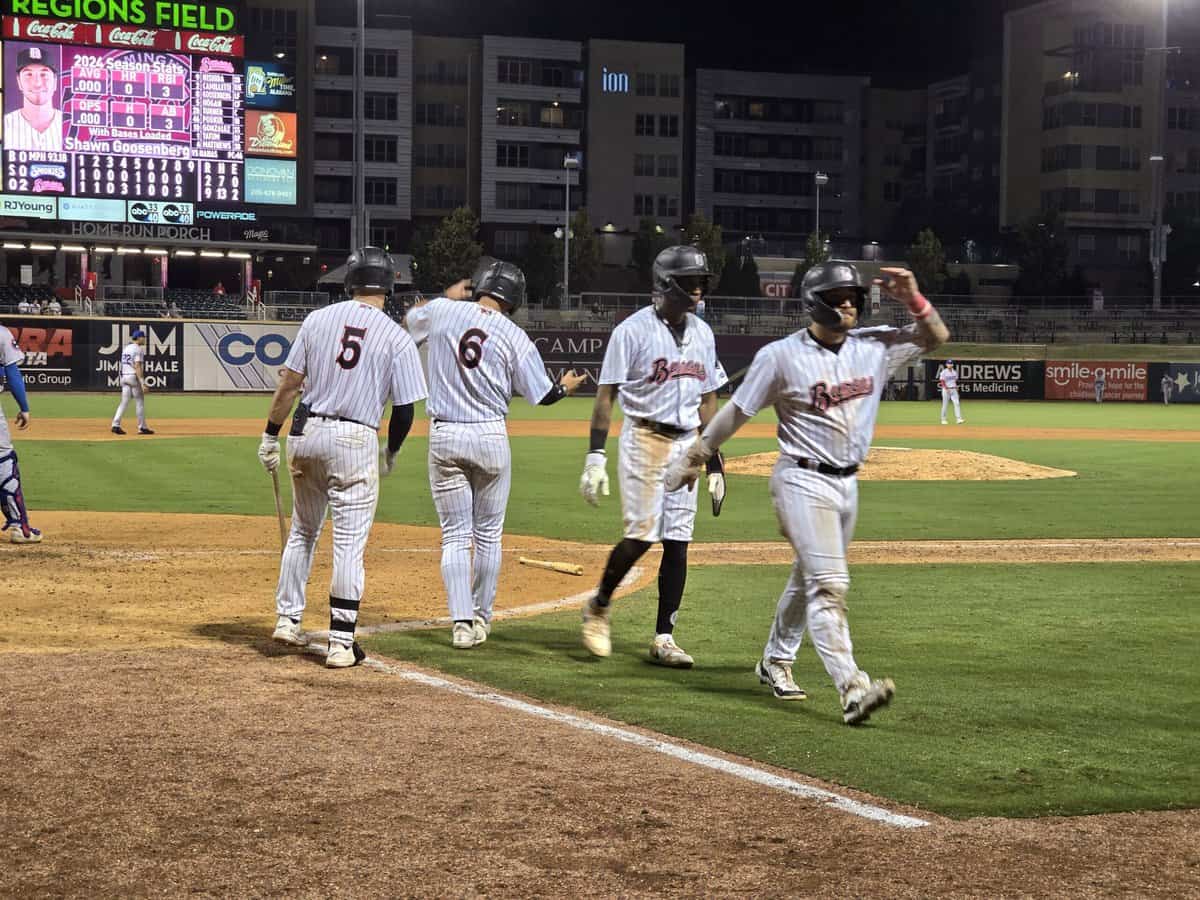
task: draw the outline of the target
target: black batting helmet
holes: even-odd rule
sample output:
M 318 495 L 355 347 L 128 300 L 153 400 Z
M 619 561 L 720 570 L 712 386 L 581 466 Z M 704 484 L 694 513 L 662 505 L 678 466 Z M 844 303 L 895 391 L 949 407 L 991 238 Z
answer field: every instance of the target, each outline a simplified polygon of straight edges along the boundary
M 805 274 L 801 286 L 801 297 L 805 310 L 811 314 L 813 321 L 830 328 L 840 326 L 842 321 L 840 311 L 823 299 L 824 292 L 837 288 L 849 287 L 855 290 L 857 295 L 856 306 L 860 319 L 863 314 L 867 293 L 856 267 L 850 263 L 842 261 L 826 261 L 810 268 Z
M 493 260 L 479 267 L 473 279 L 473 295 L 476 300 L 484 296 L 489 296 L 508 305 L 506 310 L 510 315 L 524 303 L 526 294 L 526 279 L 521 269 L 514 264 L 498 260 Z
M 657 255 L 652 266 L 653 286 L 656 307 L 662 312 L 664 303 L 689 309 L 691 305 L 691 290 L 680 283 L 681 278 L 701 278 L 702 290 L 706 293 L 711 275 L 706 256 L 699 248 L 689 245 L 678 245 L 666 248 Z
M 382 293 L 387 299 L 392 295 L 395 278 L 395 268 L 393 258 L 381 248 L 366 245 L 354 251 L 347 259 L 344 286 L 347 295 L 351 297 L 358 293 L 371 294 Z

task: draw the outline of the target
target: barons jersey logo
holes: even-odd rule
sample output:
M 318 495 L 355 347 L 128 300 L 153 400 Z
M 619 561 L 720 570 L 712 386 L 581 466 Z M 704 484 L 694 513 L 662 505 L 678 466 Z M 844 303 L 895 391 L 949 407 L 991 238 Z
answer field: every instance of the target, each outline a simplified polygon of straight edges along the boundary
M 703 362 L 685 360 L 669 362 L 666 358 L 658 358 L 653 361 L 652 371 L 647 380 L 652 384 L 661 385 L 670 380 L 682 378 L 695 378 L 703 382 L 707 376 Z
M 814 384 L 810 389 L 811 405 L 814 410 L 822 412 L 855 398 L 871 395 L 874 391 L 874 379 L 872 375 L 856 378 L 831 386 L 827 385 L 824 381 Z

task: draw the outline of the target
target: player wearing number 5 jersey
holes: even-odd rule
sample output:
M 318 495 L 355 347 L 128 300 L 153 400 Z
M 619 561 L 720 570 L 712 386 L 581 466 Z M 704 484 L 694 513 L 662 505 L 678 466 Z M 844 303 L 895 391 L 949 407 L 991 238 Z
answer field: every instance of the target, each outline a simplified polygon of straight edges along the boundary
M 520 393 L 532 405 L 551 405 L 574 391 L 587 378 L 568 371 L 559 385 L 552 384 L 539 351 L 524 331 L 508 317 L 524 302 L 526 287 L 523 271 L 510 263 L 498 261 L 485 264 L 475 276 L 472 295 L 463 281 L 448 289 L 446 296 L 410 309 L 404 323 L 415 341 L 428 344 L 430 438 L 428 468 L 431 490 L 442 531 L 441 570 L 453 622 L 451 640 L 455 649 L 469 649 L 488 639 L 501 563 L 501 539 L 511 480 L 510 450 L 505 423 L 513 393 Z
M 659 602 L 655 636 L 649 652 L 653 663 L 686 669 L 694 659 L 675 643 L 673 633 L 686 581 L 687 549 L 692 538 L 697 502 L 694 492 L 663 489 L 666 467 L 681 455 L 698 427 L 703 427 L 716 412 L 716 391 L 729 380 L 717 358 L 712 329 L 693 313 L 711 278 L 706 258 L 695 246 L 674 246 L 661 251 L 653 263 L 653 304 L 634 313 L 614 329 L 605 353 L 591 424 L 590 443 L 580 488 L 587 501 L 596 506 L 599 493 L 608 494 L 605 449 L 614 398 L 619 397 L 624 416 L 619 445 L 619 476 L 625 536 L 610 553 L 598 590 L 584 607 L 582 641 L 593 655 L 608 656 L 611 652 L 609 621 L 612 594 L 630 569 L 652 544 L 661 541 L 664 550 L 658 576 Z M 709 482 L 714 516 L 718 514 L 726 491 L 719 457 L 714 457 Z
M 804 700 L 806 695 L 793 681 L 791 671 L 805 630 L 841 695 L 844 723 L 857 724 L 891 700 L 895 687 L 890 679 L 873 680 L 856 665 L 845 608 L 850 580 L 845 556 L 857 517 L 857 471 L 868 453 L 883 389 L 891 373 L 915 357 L 944 343 L 949 332 L 907 269 L 884 268 L 881 286 L 892 297 L 905 303 L 916 321 L 905 328 L 881 327 L 853 329 L 862 313 L 867 293 L 854 266 L 843 262 L 827 262 L 809 269 L 802 282 L 802 299 L 813 320 L 810 328 L 764 346 L 756 355 L 741 386 L 695 442 L 667 472 L 667 489 L 695 482 L 701 464 L 761 408 L 772 404 L 778 417 L 779 456 L 769 484 L 780 527 L 797 554 L 789 581 L 779 600 L 772 628 L 756 673 L 780 700 Z
M 278 433 L 304 383 L 304 395 L 286 444 L 293 489 L 293 513 L 290 534 L 282 557 L 276 597 L 277 621 L 273 639 L 302 647 L 306 642 L 299 626 L 306 603 L 305 591 L 319 537 L 328 508 L 333 526 L 333 571 L 330 592 L 330 629 L 326 666 L 333 668 L 354 666 L 363 656 L 353 640 L 364 586 L 363 555 L 378 500 L 380 467 L 387 475 L 412 424 L 414 403 L 427 395 L 418 350 L 408 334 L 381 310 L 393 288 L 395 268 L 390 256 L 378 248 L 365 246 L 348 257 L 345 287 L 352 299 L 314 311 L 303 321 L 286 361 L 280 384 L 275 393 L 259 451 L 260 462 L 272 473 L 279 465 Z M 387 399 L 393 406 L 385 451 L 381 452 L 376 431 Z

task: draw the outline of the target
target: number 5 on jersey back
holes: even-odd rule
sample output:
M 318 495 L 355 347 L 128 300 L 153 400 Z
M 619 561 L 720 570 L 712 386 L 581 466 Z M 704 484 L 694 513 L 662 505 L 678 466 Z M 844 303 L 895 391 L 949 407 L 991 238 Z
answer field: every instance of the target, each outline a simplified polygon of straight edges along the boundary
M 346 370 L 353 369 L 359 362 L 362 351 L 362 339 L 368 331 L 364 328 L 345 326 L 341 340 L 341 349 L 336 360 L 339 366 Z

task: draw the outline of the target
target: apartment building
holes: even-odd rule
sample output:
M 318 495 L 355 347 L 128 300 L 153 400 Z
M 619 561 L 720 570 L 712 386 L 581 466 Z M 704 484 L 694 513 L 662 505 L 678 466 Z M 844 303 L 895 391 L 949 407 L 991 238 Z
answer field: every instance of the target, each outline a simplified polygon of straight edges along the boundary
M 927 140 L 927 94 L 925 90 L 896 90 L 870 87 L 865 92 L 863 131 L 863 149 L 862 228 L 864 240 L 895 243 L 911 238 L 900 230 L 899 220 L 904 202 L 918 201 L 926 194 Z

